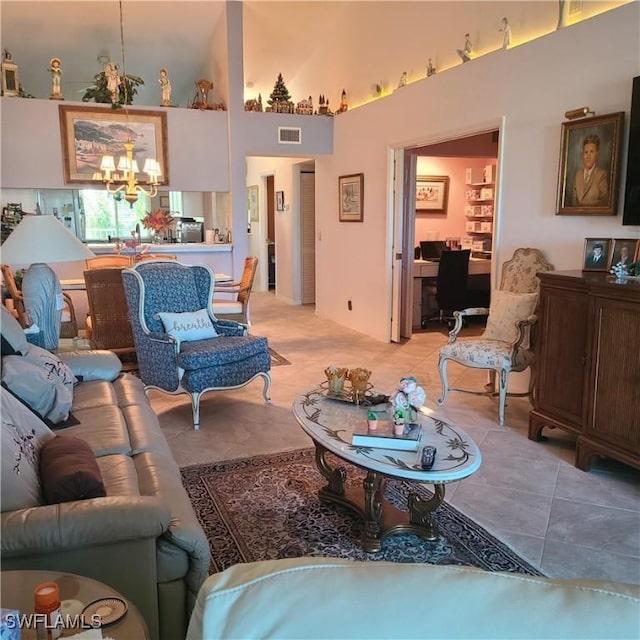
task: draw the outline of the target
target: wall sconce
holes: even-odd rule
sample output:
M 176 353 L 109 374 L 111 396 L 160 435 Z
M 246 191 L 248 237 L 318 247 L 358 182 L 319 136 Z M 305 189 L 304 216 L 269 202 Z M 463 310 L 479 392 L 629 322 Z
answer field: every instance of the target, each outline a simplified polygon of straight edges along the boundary
M 564 115 L 567 120 L 572 120 L 594 116 L 595 112 L 588 107 L 583 107 L 567 111 L 566 111 Z

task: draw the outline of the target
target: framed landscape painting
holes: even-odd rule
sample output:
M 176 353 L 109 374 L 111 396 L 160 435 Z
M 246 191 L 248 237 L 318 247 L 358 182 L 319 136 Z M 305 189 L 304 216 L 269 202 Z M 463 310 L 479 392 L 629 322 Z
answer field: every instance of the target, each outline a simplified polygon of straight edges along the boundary
M 134 146 L 134 156 L 139 168 L 143 168 L 146 158 L 154 158 L 159 162 L 161 170 L 158 184 L 165 185 L 169 182 L 167 154 L 167 113 L 144 110 L 134 110 L 127 112 L 106 107 L 84 107 L 59 105 L 59 111 L 63 160 L 64 179 L 66 184 L 103 182 L 97 175 L 100 171 L 101 157 L 106 154 L 117 157 L 125 154 L 123 143 L 130 139 Z
M 437 213 L 446 214 L 448 205 L 449 176 L 417 176 L 416 181 L 416 213 Z

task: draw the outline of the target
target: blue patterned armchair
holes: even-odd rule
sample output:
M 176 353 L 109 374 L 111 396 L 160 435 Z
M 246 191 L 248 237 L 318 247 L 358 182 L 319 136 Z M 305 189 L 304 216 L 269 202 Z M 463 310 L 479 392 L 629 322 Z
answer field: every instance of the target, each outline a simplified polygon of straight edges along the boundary
M 264 382 L 263 395 L 266 402 L 270 402 L 270 356 L 266 337 L 247 336 L 247 326 L 234 321 L 216 319 L 212 310 L 212 303 L 215 280 L 213 271 L 207 266 L 182 265 L 176 262 L 141 262 L 133 269 L 124 269 L 122 274 L 137 355 L 140 376 L 147 389 L 158 389 L 170 394 L 186 393 L 191 397 L 194 429 L 199 429 L 199 405 L 202 394 L 208 391 L 223 390 L 242 387 L 260 376 Z M 215 336 L 199 339 L 167 330 L 163 321 L 165 314 L 202 314 L 202 310 L 206 310 L 205 318 L 208 328 L 212 323 Z

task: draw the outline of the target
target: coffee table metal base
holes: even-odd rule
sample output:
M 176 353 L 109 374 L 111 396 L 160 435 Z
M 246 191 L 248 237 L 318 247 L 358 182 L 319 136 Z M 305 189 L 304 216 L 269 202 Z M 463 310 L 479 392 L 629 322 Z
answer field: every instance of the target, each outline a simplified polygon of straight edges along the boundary
M 434 496 L 428 500 L 422 499 L 418 494 L 412 493 L 408 496 L 408 513 L 397 508 L 384 498 L 385 475 L 368 469 L 362 487 L 346 487 L 347 472 L 343 467 L 332 467 L 326 459 L 327 449 L 315 442 L 315 458 L 318 469 L 329 483 L 318 492 L 323 501 L 341 505 L 350 509 L 363 518 L 364 524 L 361 545 L 366 552 L 375 553 L 381 550 L 384 539 L 391 535 L 411 533 L 427 540 L 434 540 L 438 537 L 437 525 L 431 514 L 443 503 L 445 492 L 445 484 L 434 484 Z

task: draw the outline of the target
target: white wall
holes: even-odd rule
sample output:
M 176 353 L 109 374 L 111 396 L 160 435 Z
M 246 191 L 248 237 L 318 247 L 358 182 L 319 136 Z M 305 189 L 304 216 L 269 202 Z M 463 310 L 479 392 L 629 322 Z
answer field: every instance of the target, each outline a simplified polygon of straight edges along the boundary
M 495 159 L 428 157 L 418 157 L 417 162 L 417 175 L 450 176 L 448 204 L 446 215 L 423 212 L 416 213 L 415 224 L 415 243 L 417 247 L 420 240 L 444 240 L 448 237 L 461 237 L 466 235 L 465 226 L 466 219 L 464 213 L 467 204 L 466 196 L 465 171 L 468 167 L 481 169 L 488 163 L 495 164 Z
M 587 104 L 599 114 L 630 110 L 632 78 L 639 74 L 640 4 L 632 3 L 512 49 L 498 51 L 407 86 L 392 95 L 335 118 L 334 155 L 316 160 L 316 199 L 317 225 L 323 237 L 317 244 L 318 265 L 316 313 L 385 341 L 389 336 L 391 243 L 388 204 L 390 148 L 435 142 L 501 127 L 499 242 L 496 263 L 501 264 L 519 246 L 539 247 L 556 269 L 580 269 L 585 236 L 638 237 L 640 229 L 621 226 L 621 217 L 555 216 L 555 206 L 561 126 L 564 111 Z M 338 223 L 336 208 L 338 175 L 363 172 L 365 177 L 365 212 L 362 224 Z M 586 60 L 579 52 L 592 51 L 595 43 L 608 43 Z M 347 311 L 346 299 L 353 299 L 353 311 Z M 626 124 L 622 148 L 627 146 L 628 128 Z M 620 165 L 624 176 L 627 164 Z

